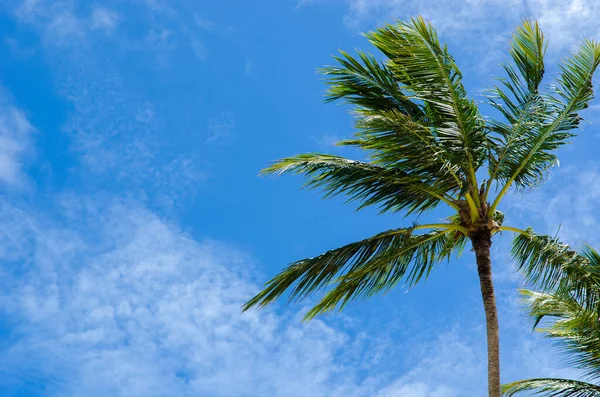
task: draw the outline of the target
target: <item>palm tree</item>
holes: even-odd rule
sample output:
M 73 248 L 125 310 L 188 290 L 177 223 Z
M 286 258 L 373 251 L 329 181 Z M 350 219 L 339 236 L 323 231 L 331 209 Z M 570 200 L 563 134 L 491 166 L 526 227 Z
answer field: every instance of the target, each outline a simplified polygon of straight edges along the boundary
M 243 311 L 255 306 L 264 307 L 289 290 L 289 301 L 300 300 L 311 294 L 329 289 L 307 314 L 306 319 L 344 306 L 353 299 L 369 297 L 392 288 L 402 280 L 410 287 L 427 276 L 436 264 L 461 250 L 470 239 L 475 253 L 487 326 L 489 397 L 500 397 L 500 379 L 498 325 L 490 256 L 492 237 L 502 230 L 530 235 L 527 231 L 504 225 L 499 205 L 511 187 L 523 190 L 539 184 L 556 161 L 554 151 L 572 136 L 580 121 L 579 113 L 592 98 L 592 76 L 600 61 L 600 45 L 586 40 L 562 66 L 555 83 L 544 92 L 540 91 L 544 68 L 545 40 L 536 22 L 525 21 L 515 32 L 510 49 L 512 64 L 504 66 L 506 76 L 490 92 L 489 103 L 503 116 L 503 120 L 487 119 L 481 115 L 477 103 L 467 98 L 460 71 L 447 48 L 439 42 L 435 28 L 420 17 L 366 33 L 366 37 L 383 55 L 384 61 L 362 51 L 355 57 L 343 52 L 335 59 L 339 65 L 322 69 L 329 83 L 328 101 L 344 100 L 354 107 L 356 137 L 338 144 L 363 149 L 369 154 L 368 161 L 357 161 L 327 154 L 309 153 L 281 159 L 264 170 L 262 174 L 304 174 L 307 187 L 323 189 L 326 197 L 341 195 L 360 203 L 359 208 L 375 206 L 382 212 L 400 213 L 405 217 L 413 216 L 412 226 L 390 230 L 291 264 L 267 283 L 264 289 L 244 305 Z M 420 215 L 443 205 L 450 211 L 446 223 L 418 224 Z
M 527 298 L 529 315 L 534 319 L 534 329 L 545 319 L 553 321 L 548 328 L 540 329 L 547 337 L 555 341 L 567 358 L 566 363 L 569 367 L 581 370 L 586 381 L 555 378 L 539 378 L 520 381 L 503 386 L 503 395 L 513 396 L 522 392 L 530 391 L 536 395 L 552 397 L 600 397 L 600 254 L 588 246 L 581 254 L 570 252 L 564 245 L 557 250 L 556 241 L 548 240 L 552 243 L 542 246 L 546 256 L 553 259 L 551 268 L 562 276 L 552 292 L 540 292 L 522 291 Z

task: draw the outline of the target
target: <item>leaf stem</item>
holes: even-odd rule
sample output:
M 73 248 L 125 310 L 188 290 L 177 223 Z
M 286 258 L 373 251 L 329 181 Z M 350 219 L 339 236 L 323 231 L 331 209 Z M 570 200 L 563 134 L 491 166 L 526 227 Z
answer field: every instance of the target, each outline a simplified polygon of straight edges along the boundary
M 475 203 L 473 199 L 470 194 L 471 193 L 466 193 L 465 196 L 467 202 L 470 210 L 470 214 L 471 220 L 474 223 L 478 220 L 479 216 L 479 212 Z
M 529 232 L 528 234 L 527 231 L 518 228 L 507 226 L 503 226 L 499 229 L 502 231 L 509 231 L 521 234 L 525 236 L 529 236 Z
M 450 224 L 446 223 L 442 223 L 438 224 L 432 224 L 418 225 L 413 228 L 416 229 L 434 229 L 439 228 L 453 230 L 459 231 L 465 235 L 466 236 L 470 232 L 466 228 L 459 225 Z
M 472 183 L 476 190 L 473 197 L 472 198 L 477 208 L 481 208 L 481 205 L 478 193 L 477 191 L 478 187 L 477 179 L 474 171 L 473 168 L 470 168 L 469 172 L 472 180 Z

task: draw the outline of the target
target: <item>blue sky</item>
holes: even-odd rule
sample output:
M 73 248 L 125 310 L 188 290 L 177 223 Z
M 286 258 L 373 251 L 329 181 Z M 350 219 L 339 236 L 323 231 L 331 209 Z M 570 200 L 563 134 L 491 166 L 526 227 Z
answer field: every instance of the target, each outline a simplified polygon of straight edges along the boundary
M 550 76 L 557 62 L 583 35 L 598 37 L 599 4 L 592 0 L 473 0 L 454 4 L 440 0 L 315 0 L 198 2 L 166 0 L 86 1 L 4 0 L 0 6 L 0 390 L 2 396 L 286 396 L 473 397 L 485 394 L 485 347 L 482 309 L 472 252 L 439 267 L 425 283 L 408 292 L 399 288 L 384 296 L 350 305 L 342 314 L 325 316 L 304 325 L 299 320 L 310 303 L 292 306 L 278 305 L 261 312 L 239 313 L 240 305 L 287 263 L 407 222 L 397 215 L 379 216 L 372 210 L 357 211 L 340 200 L 321 200 L 318 192 L 300 190 L 300 178 L 259 179 L 256 172 L 276 158 L 305 151 L 318 151 L 355 156 L 359 154 L 334 147 L 332 143 L 353 133 L 347 107 L 322 104 L 324 85 L 315 69 L 329 63 L 338 49 L 369 48 L 359 33 L 385 22 L 421 14 L 436 24 L 462 69 L 470 94 L 478 100 L 505 58 L 511 30 L 524 17 L 538 18 L 550 41 L 548 59 Z M 588 121 L 573 144 L 561 150 L 561 163 L 546 186 L 528 194 L 512 196 L 503 206 L 511 225 L 533 225 L 539 233 L 554 233 L 561 223 L 561 237 L 574 244 L 597 243 L 600 166 L 594 149 L 598 144 L 598 102 L 584 114 Z M 528 321 L 519 310 L 518 281 L 507 256 L 510 235 L 495 241 L 493 255 L 501 325 L 503 381 L 532 376 L 573 375 L 539 336 L 531 333 Z M 443 218 L 444 212 L 433 212 L 431 219 Z

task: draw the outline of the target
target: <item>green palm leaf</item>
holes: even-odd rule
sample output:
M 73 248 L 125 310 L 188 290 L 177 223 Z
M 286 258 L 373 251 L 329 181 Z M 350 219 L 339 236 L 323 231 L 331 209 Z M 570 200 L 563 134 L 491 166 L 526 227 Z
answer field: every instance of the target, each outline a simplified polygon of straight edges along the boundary
M 600 284 L 600 254 L 591 247 L 586 247 L 580 252 L 573 251 L 568 245 L 561 242 L 555 237 L 535 234 L 532 229 L 528 229 L 526 234 L 520 234 L 513 240 L 512 255 L 518 269 L 529 284 L 545 291 L 566 291 L 584 305 L 585 309 L 597 310 L 600 314 L 600 289 L 595 287 Z
M 388 67 L 399 84 L 423 105 L 429 125 L 434 131 L 448 154 L 453 156 L 453 164 L 461 164 L 470 172 L 476 171 L 483 162 L 486 156 L 485 146 L 486 138 L 483 120 L 475 103 L 467 98 L 461 74 L 447 48 L 439 42 L 435 29 L 421 18 L 416 18 L 407 23 L 401 22 L 395 25 L 390 25 L 365 35 L 388 59 Z
M 600 326 L 598 322 L 599 317 L 597 308 L 589 309 L 585 307 L 582 301 L 568 291 L 563 289 L 551 293 L 536 293 L 528 291 L 522 291 L 529 299 L 529 313 L 538 325 L 542 319 L 547 318 L 553 321 L 552 327 L 541 329 L 545 336 L 553 340 L 565 356 L 565 364 L 570 367 L 582 370 L 584 376 L 600 379 Z M 598 289 L 597 285 L 593 288 Z
M 352 299 L 368 297 L 379 292 L 387 291 L 398 283 L 402 278 L 406 278 L 410 286 L 428 274 L 434 265 L 451 254 L 454 249 L 464 245 L 465 239 L 456 236 L 449 223 L 448 229 L 436 230 L 426 234 L 414 235 L 414 228 L 397 229 L 378 234 L 370 238 L 335 249 L 313 258 L 305 259 L 292 264 L 266 284 L 264 289 L 244 306 L 243 311 L 255 306 L 265 306 L 283 294 L 286 290 L 290 289 L 289 300 L 303 299 L 311 293 L 329 287 L 333 287 L 324 297 L 307 315 L 307 319 L 319 314 L 333 309 L 339 304 L 343 306 Z
M 432 181 L 428 184 L 423 182 L 419 175 L 392 168 L 385 168 L 372 164 L 351 160 L 338 156 L 310 153 L 282 159 L 262 171 L 262 174 L 272 174 L 279 175 L 285 173 L 303 174 L 306 179 L 306 186 L 312 188 L 323 188 L 326 198 L 342 194 L 348 197 L 348 201 L 361 201 L 359 208 L 375 205 L 379 206 L 381 212 L 406 210 L 408 214 L 415 212 L 419 213 L 435 207 L 441 200 L 450 205 L 454 205 L 451 198 L 446 193 L 452 186 L 445 185 L 443 181 Z
M 545 235 L 537 235 L 530 227 L 525 234 L 518 234 L 514 239 L 511 253 L 519 271 L 523 274 L 527 281 L 536 287 L 545 290 L 549 290 L 555 288 L 567 276 L 576 274 L 588 266 L 589 262 L 585 257 L 574 251 L 566 244 L 560 242 L 557 238 Z
M 538 327 L 544 320 L 550 321 L 550 325 L 539 329 L 546 337 L 553 341 L 565 357 L 564 364 L 571 368 L 580 370 L 585 381 L 547 378 L 531 379 L 512 383 L 503 387 L 503 394 L 509 397 L 521 392 L 534 391 L 536 395 L 553 396 L 600 396 L 600 386 L 586 382 L 600 380 L 600 271 L 600 254 L 588 246 L 580 253 L 571 252 L 566 245 L 557 243 L 555 239 L 545 237 L 537 240 L 551 242 L 539 248 L 541 252 L 533 261 L 539 265 L 544 261 L 539 258 L 546 258 L 551 267 L 562 274 L 559 282 L 551 284 L 548 292 L 520 291 L 527 299 L 528 314 L 534 321 L 534 327 Z
M 328 66 L 319 70 L 328 78 L 327 83 L 330 87 L 327 93 L 327 102 L 343 99 L 362 110 L 374 112 L 389 110 L 398 110 L 418 121 L 424 119 L 424 113 L 418 104 L 414 103 L 401 89 L 387 65 L 378 62 L 372 55 L 361 52 L 357 52 L 359 59 L 354 58 L 344 51 L 339 52 L 343 55 L 334 58 L 340 66 Z
M 508 190 L 512 183 L 516 183 L 518 187 L 531 187 L 544 178 L 545 172 L 557 162 L 554 151 L 575 134 L 568 132 L 578 127 L 581 119 L 578 113 L 587 107 L 589 102 L 593 97 L 592 78 L 600 62 L 600 45 L 587 39 L 579 48 L 572 57 L 564 61 L 557 79 L 557 84 L 551 87 L 551 93 L 539 96 L 535 94 L 531 95 L 531 86 L 539 80 L 533 79 L 527 80 L 528 92 L 521 94 L 523 87 L 515 88 L 517 96 L 522 95 L 526 105 L 521 107 L 529 116 L 512 126 L 513 130 L 518 125 L 525 123 L 527 128 L 521 128 L 512 133 L 522 136 L 506 156 L 502 167 L 498 169 L 499 180 L 506 180 L 500 193 L 492 205 L 492 209 L 495 209 L 500 200 Z
M 425 107 L 414 98 L 406 96 L 394 75 L 386 65 L 379 64 L 374 58 L 358 51 L 358 60 L 343 52 L 343 57 L 336 57 L 341 66 L 331 66 L 320 70 L 327 76 L 330 87 L 328 93 L 328 101 L 343 99 L 355 106 L 357 132 L 356 139 L 339 142 L 343 145 L 357 146 L 368 151 L 374 164 L 398 169 L 418 175 L 425 180 L 435 179 L 447 185 L 446 190 L 458 189 L 461 182 L 457 175 L 461 171 L 452 161 L 456 156 L 444 149 L 439 137 L 426 116 Z
M 508 123 L 493 119 L 488 123 L 491 130 L 498 134 L 498 138 L 491 141 L 491 147 L 496 156 L 492 158 L 490 170 L 490 182 L 494 180 L 505 183 L 509 180 L 519 166 L 522 155 L 522 146 L 531 138 L 532 134 L 538 133 L 546 118 L 546 106 L 539 90 L 544 73 L 544 56 L 547 45 L 544 41 L 544 37 L 537 23 L 526 21 L 523 25 L 518 28 L 513 37 L 510 52 L 514 65 L 502 65 L 508 77 L 500 80 L 501 85 L 491 90 L 490 103 L 493 107 L 500 111 Z M 523 180 L 526 175 L 518 175 L 515 179 L 516 186 L 524 186 L 534 182 Z
M 510 397 L 522 392 L 533 391 L 535 395 L 541 395 L 549 397 L 600 397 L 600 387 L 593 384 L 580 381 L 554 378 L 538 378 L 515 382 L 503 386 L 502 391 L 504 396 Z

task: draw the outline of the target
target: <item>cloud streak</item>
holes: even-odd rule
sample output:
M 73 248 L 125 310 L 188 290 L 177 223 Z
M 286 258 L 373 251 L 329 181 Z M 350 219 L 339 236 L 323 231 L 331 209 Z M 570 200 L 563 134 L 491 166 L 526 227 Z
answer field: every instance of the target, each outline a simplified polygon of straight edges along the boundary
M 335 396 L 368 394 L 356 371 L 355 361 L 364 349 L 374 348 L 368 340 L 358 340 L 318 320 L 306 325 L 299 325 L 300 317 L 286 318 L 270 312 L 240 314 L 240 304 L 257 290 L 249 275 L 252 259 L 228 245 L 212 241 L 196 242 L 162 219 L 142 208 L 121 201 L 100 207 L 90 201 L 66 197 L 60 205 L 66 210 L 59 218 L 32 215 L 31 211 L 16 208 L 4 203 L 0 211 L 3 231 L 0 242 L 3 263 L 18 263 L 21 270 L 12 275 L 8 267 L 3 269 L 8 280 L 2 288 L 2 307 L 11 320 L 21 325 L 19 341 L 2 351 L 1 384 L 12 378 L 25 383 L 24 373 L 39 373 L 51 379 L 46 395 L 182 396 L 186 395 L 237 396 Z M 8 232 L 8 223 L 17 226 Z
M 478 32 L 497 35 L 499 29 L 516 24 L 523 18 L 534 18 L 539 20 L 542 26 L 557 47 L 569 46 L 571 42 L 576 41 L 584 35 L 598 36 L 599 30 L 595 22 L 600 16 L 600 5 L 594 0 L 509 0 L 505 1 L 493 0 L 471 0 L 457 3 L 438 0 L 413 1 L 403 0 L 348 0 L 348 10 L 345 18 L 347 23 L 352 26 L 369 25 L 392 19 L 403 19 L 419 14 L 433 21 L 439 29 L 450 34 Z
M 56 89 L 73 107 L 62 129 L 71 139 L 72 150 L 79 156 L 80 163 L 71 170 L 94 180 L 95 188 L 114 189 L 125 184 L 130 191 L 142 191 L 152 196 L 166 197 L 168 201 L 192 196 L 207 178 L 206 163 L 196 149 L 204 144 L 201 135 L 178 129 L 179 134 L 174 134 L 178 120 L 173 120 L 169 101 L 176 100 L 194 106 L 199 99 L 151 97 L 147 92 L 148 81 L 156 81 L 154 88 L 160 84 L 161 68 L 174 60 L 178 50 L 186 48 L 190 55 L 205 58 L 208 54 L 207 50 L 191 30 L 184 26 L 179 29 L 180 16 L 163 8 L 153 9 L 150 4 L 130 4 L 143 17 L 137 22 L 145 33 L 133 36 L 119 29 L 128 20 L 122 16 L 119 10 L 106 6 L 84 7 L 72 1 L 43 2 L 26 1 L 9 3 L 8 10 L 22 26 L 33 30 L 41 38 L 43 55 L 51 70 Z M 129 62 L 122 62 L 121 51 L 141 55 L 127 58 Z M 147 70 L 149 74 L 140 79 L 137 70 Z M 161 12 L 162 18 L 154 17 L 153 12 Z
M 0 184 L 11 187 L 23 187 L 27 182 L 27 177 L 24 171 L 24 166 L 26 161 L 31 155 L 33 151 L 31 144 L 32 134 L 34 130 L 23 111 L 12 105 L 8 96 L 0 84 Z

